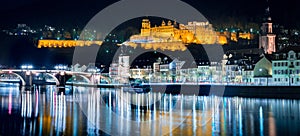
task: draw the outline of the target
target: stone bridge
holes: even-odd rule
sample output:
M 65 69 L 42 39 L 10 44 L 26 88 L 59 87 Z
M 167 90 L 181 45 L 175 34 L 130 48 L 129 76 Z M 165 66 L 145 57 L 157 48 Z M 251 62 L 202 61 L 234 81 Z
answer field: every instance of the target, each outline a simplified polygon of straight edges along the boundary
M 104 80 L 108 83 L 111 83 L 111 79 L 108 77 L 104 76 L 99 73 L 78 72 L 62 70 L 33 70 L 13 69 L 3 69 L 5 70 L 0 70 L 0 82 L 9 82 L 18 83 L 22 86 L 31 86 L 34 84 L 49 84 L 48 79 L 52 80 L 55 85 L 60 86 L 65 86 L 67 82 L 72 83 L 77 83 L 79 78 L 81 82 L 82 82 L 93 85 L 94 84 L 98 84 L 102 81 L 100 80 Z

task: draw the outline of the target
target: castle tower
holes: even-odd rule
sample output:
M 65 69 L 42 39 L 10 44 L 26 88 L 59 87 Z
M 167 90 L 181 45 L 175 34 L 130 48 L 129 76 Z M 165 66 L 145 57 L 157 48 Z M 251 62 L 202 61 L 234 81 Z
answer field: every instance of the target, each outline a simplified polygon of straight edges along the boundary
M 166 25 L 165 21 L 162 21 L 162 22 L 161 26 L 165 26 Z
M 261 33 L 259 37 L 259 48 L 263 48 L 265 54 L 273 54 L 271 53 L 276 52 L 276 48 L 275 39 L 276 35 L 274 33 L 273 35 L 272 24 L 272 19 L 271 21 L 269 6 L 266 10 L 266 17 L 263 22 L 261 28 Z
M 142 22 L 141 35 L 144 36 L 149 36 L 150 34 L 151 23 L 150 23 L 149 19 L 143 19 Z
M 171 27 L 172 23 L 169 19 L 168 24 L 169 27 L 170 25 Z

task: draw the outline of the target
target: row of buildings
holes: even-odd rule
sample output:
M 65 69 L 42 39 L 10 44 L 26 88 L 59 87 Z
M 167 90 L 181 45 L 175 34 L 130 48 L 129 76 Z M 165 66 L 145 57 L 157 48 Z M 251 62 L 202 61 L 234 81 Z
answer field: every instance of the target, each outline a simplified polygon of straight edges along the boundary
M 273 55 L 264 54 L 262 50 L 254 50 L 259 54 L 252 54 L 238 53 L 225 55 L 221 61 L 217 62 L 211 62 L 207 61 L 198 63 L 194 68 L 183 68 L 186 62 L 176 59 L 169 63 L 156 62 L 150 67 L 136 68 L 131 68 L 129 62 L 129 56 L 120 56 L 118 63 L 112 63 L 109 69 L 109 75 L 115 82 L 122 83 L 127 83 L 129 78 L 141 79 L 147 82 L 168 83 L 196 83 L 219 84 L 253 85 L 274 85 L 291 86 L 300 85 L 300 47 L 295 46 L 291 46 L 280 52 L 272 54 Z

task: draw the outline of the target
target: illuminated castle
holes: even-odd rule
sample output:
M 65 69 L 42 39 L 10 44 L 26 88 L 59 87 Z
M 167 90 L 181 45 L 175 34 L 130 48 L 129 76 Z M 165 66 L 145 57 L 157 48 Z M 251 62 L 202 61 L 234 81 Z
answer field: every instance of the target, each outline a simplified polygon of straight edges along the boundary
M 161 26 L 157 26 L 151 27 L 151 22 L 147 19 L 142 19 L 142 26 L 140 35 L 135 35 L 131 36 L 129 40 L 123 44 L 135 47 L 139 44 L 142 47 L 146 49 L 154 49 L 154 50 L 158 49 L 175 51 L 176 50 L 182 50 L 182 51 L 187 49 L 185 45 L 193 43 L 200 44 L 226 44 L 227 40 L 225 36 L 218 36 L 214 30 L 211 24 L 207 22 L 190 22 L 186 25 L 180 24 L 178 25 L 175 21 L 173 24 L 170 20 L 167 23 L 163 20 Z
M 204 44 L 214 44 L 218 43 L 218 37 L 214 31 L 212 25 L 207 22 L 188 22 L 188 25 L 179 24 L 179 27 L 176 22 L 172 23 L 171 21 L 166 22 L 164 21 L 163 20 L 161 26 L 159 26 L 151 27 L 151 22 L 147 19 L 143 19 L 142 22 L 141 34 L 139 35 L 135 35 L 130 38 L 131 42 L 132 41 L 138 42 L 136 41 L 145 42 L 175 42 L 180 41 L 185 44 L 193 43 Z

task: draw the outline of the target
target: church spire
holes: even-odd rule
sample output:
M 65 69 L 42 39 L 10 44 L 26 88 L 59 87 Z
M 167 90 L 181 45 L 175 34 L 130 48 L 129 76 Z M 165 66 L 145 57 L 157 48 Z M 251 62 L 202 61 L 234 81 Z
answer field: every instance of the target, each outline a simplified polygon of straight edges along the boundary
M 276 52 L 276 45 L 275 40 L 276 36 L 277 35 L 273 34 L 273 26 L 270 14 L 270 12 L 269 3 L 268 6 L 265 11 L 264 23 L 263 21 L 261 28 L 261 33 L 259 37 L 259 48 L 261 48 L 263 49 L 265 54 L 273 54 L 271 53 Z M 267 4 L 268 2 L 268 0 L 267 0 Z
M 265 16 L 264 21 L 268 21 L 268 22 L 272 21 L 270 14 L 270 10 L 269 1 L 267 0 L 267 8 L 265 10 Z

